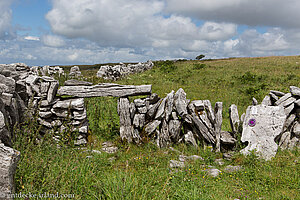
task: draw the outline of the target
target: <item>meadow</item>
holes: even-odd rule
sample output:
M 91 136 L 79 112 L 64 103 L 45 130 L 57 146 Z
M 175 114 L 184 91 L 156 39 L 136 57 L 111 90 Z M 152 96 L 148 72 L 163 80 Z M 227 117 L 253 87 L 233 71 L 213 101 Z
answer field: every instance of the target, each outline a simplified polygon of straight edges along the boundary
M 57 148 L 50 135 L 45 135 L 43 141 L 37 144 L 35 138 L 39 137 L 35 118 L 29 119 L 21 128 L 15 130 L 15 136 L 14 148 L 20 151 L 21 155 L 15 179 L 16 183 L 16 192 L 38 194 L 47 193 L 74 194 L 76 199 L 300 199 L 300 179 L 299 150 L 279 150 L 275 158 L 268 162 L 257 159 L 255 155 L 245 157 L 237 152 L 231 160 L 224 160 L 225 164 L 221 167 L 214 162 L 216 158 L 222 158 L 222 153 L 212 152 L 210 148 L 201 146 L 197 148 L 180 144 L 172 146 L 182 153 L 176 152 L 166 149 L 159 149 L 151 141 L 139 146 L 123 143 L 118 137 L 119 125 L 119 119 L 117 113 L 117 98 L 109 97 L 85 99 L 90 127 L 88 149 L 100 150 L 103 141 L 113 141 L 120 150 L 114 154 L 101 153 L 97 154 L 82 150 L 69 144 Z M 156 61 L 153 69 L 140 74 L 135 74 L 117 81 L 115 83 L 132 85 L 152 84 L 152 92 L 156 93 L 161 97 L 165 97 L 169 92 L 183 88 L 190 100 L 209 99 L 213 105 L 218 101 L 223 101 L 223 130 L 230 131 L 228 107 L 232 104 L 237 104 L 240 116 L 252 102 L 252 97 L 256 98 L 259 102 L 272 90 L 288 92 L 290 85 L 300 86 L 300 56 L 283 57 L 235 58 L 214 60 Z M 169 160 L 177 160 L 181 153 L 185 155 L 201 155 L 205 160 L 189 161 L 185 168 L 174 172 L 169 167 Z M 84 79 L 93 83 L 110 82 L 95 77 L 100 65 L 80 66 Z M 223 172 L 218 177 L 214 178 L 207 175 L 204 171 L 210 165 L 215 166 Z M 226 165 L 241 165 L 244 169 L 238 172 L 228 173 L 223 171 Z M 65 72 L 69 70 L 71 66 L 65 66 Z M 60 79 L 62 85 L 67 77 Z M 243 144 L 239 144 L 238 149 L 243 148 Z

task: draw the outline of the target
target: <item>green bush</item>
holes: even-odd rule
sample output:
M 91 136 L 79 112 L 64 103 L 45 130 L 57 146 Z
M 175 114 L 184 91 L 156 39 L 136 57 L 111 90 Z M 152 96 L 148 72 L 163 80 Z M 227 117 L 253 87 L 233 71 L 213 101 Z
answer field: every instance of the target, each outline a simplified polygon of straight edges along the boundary
M 206 67 L 206 64 L 201 63 L 203 64 L 198 63 L 197 64 L 193 64 L 193 68 L 194 70 L 198 70 L 202 69 Z

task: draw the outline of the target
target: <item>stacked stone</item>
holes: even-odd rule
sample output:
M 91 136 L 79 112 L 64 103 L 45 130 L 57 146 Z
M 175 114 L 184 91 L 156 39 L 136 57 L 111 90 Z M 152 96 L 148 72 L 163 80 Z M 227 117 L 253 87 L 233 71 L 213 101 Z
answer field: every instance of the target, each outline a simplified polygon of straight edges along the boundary
M 197 146 L 198 141 L 213 145 L 215 146 L 217 150 L 220 150 L 220 143 L 225 144 L 230 143 L 234 143 L 237 141 L 226 132 L 221 131 L 222 119 L 222 102 L 217 102 L 214 111 L 209 100 L 199 100 L 190 102 L 190 100 L 186 99 L 186 94 L 183 89 L 180 88 L 175 94 L 174 90 L 163 99 L 159 98 L 157 94 L 153 93 L 149 97 L 142 99 L 136 99 L 130 103 L 128 98 L 120 98 L 118 102 L 118 111 L 120 118 L 120 135 L 122 139 L 131 142 L 140 143 L 145 138 L 150 138 L 154 139 L 158 147 L 162 148 L 167 146 L 171 143 L 177 143 L 182 141 Z
M 79 67 L 77 66 L 73 66 L 70 70 L 69 77 L 73 78 L 77 78 L 81 76 L 81 72 Z
M 37 111 L 39 116 L 38 121 L 43 127 L 41 130 L 43 134 L 52 131 L 57 133 L 65 130 L 68 128 L 65 126 L 70 126 L 70 130 L 74 131 L 78 131 L 80 135 L 75 143 L 77 145 L 86 144 L 87 133 L 88 127 L 86 111 L 83 98 L 77 98 L 65 99 L 56 96 L 59 85 L 58 81 L 50 77 L 46 76 L 41 77 L 34 75 L 30 75 L 24 79 L 26 91 L 30 98 L 28 102 L 28 108 L 34 112 Z
M 139 73 L 143 72 L 152 68 L 155 65 L 151 62 L 153 61 L 149 61 L 145 63 L 132 64 L 128 64 L 127 67 L 125 64 L 121 63 L 119 65 L 111 66 L 109 65 L 101 66 L 98 72 L 97 73 L 97 77 L 102 78 L 108 80 L 116 80 L 121 78 L 130 74 Z
M 29 68 L 33 75 L 34 74 L 40 76 L 49 76 L 54 77 L 52 76 L 58 75 L 60 77 L 64 75 L 65 75 L 63 68 L 62 68 L 58 66 L 42 66 L 44 67 L 37 66 L 33 66 Z
M 269 94 L 269 95 L 266 96 L 262 102 L 262 105 L 273 106 L 280 106 L 284 108 L 284 114 L 286 115 L 286 119 L 282 132 L 278 138 L 277 139 L 279 142 L 279 146 L 283 149 L 291 149 L 295 147 L 296 146 L 300 146 L 300 91 L 300 87 L 290 86 L 290 92 L 288 93 L 284 93 L 279 91 L 271 90 Z

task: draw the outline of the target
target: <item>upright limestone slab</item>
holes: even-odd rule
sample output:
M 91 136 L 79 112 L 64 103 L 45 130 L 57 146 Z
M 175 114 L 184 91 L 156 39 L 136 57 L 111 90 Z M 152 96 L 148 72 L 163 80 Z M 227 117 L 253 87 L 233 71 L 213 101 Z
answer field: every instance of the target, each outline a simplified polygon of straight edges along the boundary
M 286 118 L 286 116 L 284 112 L 284 108 L 281 106 L 272 106 L 259 105 L 255 106 L 249 106 L 247 109 L 245 119 L 243 123 L 243 129 L 241 141 L 244 142 L 248 142 L 248 146 L 240 151 L 244 154 L 249 154 L 251 150 L 255 150 L 260 158 L 267 160 L 269 160 L 276 155 L 278 147 L 274 140 L 276 136 L 278 136 L 282 131 Z
M 14 194 L 14 176 L 16 169 L 18 160 L 20 159 L 20 153 L 17 151 L 11 148 L 6 146 L 2 143 L 0 141 L 0 199 L 11 199 L 10 195 Z

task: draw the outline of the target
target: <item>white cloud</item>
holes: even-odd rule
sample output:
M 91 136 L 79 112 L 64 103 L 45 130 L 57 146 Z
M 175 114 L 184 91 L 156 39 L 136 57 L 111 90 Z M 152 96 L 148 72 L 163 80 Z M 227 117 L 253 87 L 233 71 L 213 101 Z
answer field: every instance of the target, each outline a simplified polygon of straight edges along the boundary
M 41 39 L 39 37 L 33 36 L 25 36 L 24 39 L 27 40 L 39 41 Z
M 208 22 L 200 27 L 193 23 L 191 18 L 174 15 L 165 18 L 162 13 L 165 5 L 162 1 L 154 0 L 150 1 L 142 0 L 117 0 L 113 1 L 99 0 L 87 0 L 75 1 L 71 3 L 67 0 L 53 0 L 53 8 L 46 16 L 54 33 L 70 38 L 85 38 L 98 43 L 102 46 L 113 47 L 138 47 L 136 46 L 146 47 L 171 46 L 172 41 L 181 41 L 181 42 L 193 40 L 226 40 L 236 34 L 236 25 L 225 23 L 216 23 Z
M 286 1 L 278 0 L 183 0 L 165 0 L 167 3 L 166 11 L 173 14 L 179 14 L 191 17 L 195 17 L 201 20 L 217 21 L 222 22 L 226 22 L 238 24 L 242 24 L 252 26 L 272 26 L 277 27 L 300 28 L 299 17 L 300 19 L 300 0 L 284 0 Z
M 15 35 L 12 28 L 11 23 L 12 16 L 12 12 L 10 8 L 11 3 L 12 5 L 13 0 L 1 0 L 0 3 L 0 40 L 3 39 L 8 39 L 14 37 Z
M 41 38 L 44 45 L 52 47 L 61 47 L 65 45 L 65 42 L 63 38 L 59 36 L 53 35 L 43 35 L 42 38 Z

